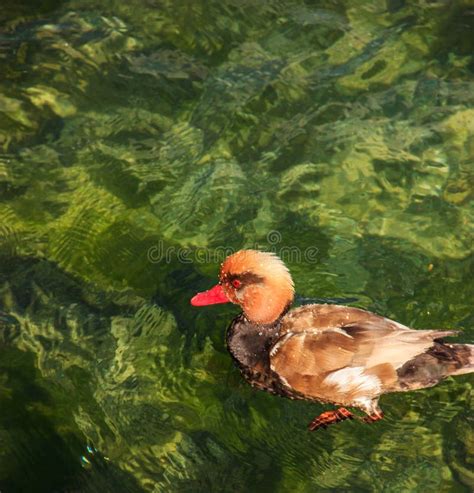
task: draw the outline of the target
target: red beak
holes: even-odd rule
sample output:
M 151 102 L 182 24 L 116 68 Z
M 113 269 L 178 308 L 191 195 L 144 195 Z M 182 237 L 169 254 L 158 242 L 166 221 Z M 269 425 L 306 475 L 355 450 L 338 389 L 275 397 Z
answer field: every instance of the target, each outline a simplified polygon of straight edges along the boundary
M 214 304 L 226 303 L 230 301 L 224 292 L 222 286 L 218 284 L 209 290 L 196 294 L 191 300 L 191 305 L 196 306 L 202 306 Z

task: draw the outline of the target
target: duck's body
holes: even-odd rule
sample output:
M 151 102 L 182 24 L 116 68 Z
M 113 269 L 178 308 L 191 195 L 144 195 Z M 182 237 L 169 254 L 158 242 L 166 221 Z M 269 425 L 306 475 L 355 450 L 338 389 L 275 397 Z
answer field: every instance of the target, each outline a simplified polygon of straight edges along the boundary
M 228 258 L 222 267 L 220 285 L 193 298 L 193 304 L 199 305 L 232 301 L 240 304 L 245 312 L 234 319 L 227 332 L 227 347 L 246 380 L 255 387 L 276 394 L 294 399 L 303 399 L 359 408 L 367 414 L 367 421 L 380 420 L 383 414 L 378 406 L 378 397 L 384 393 L 411 390 L 433 386 L 445 377 L 474 371 L 474 353 L 472 345 L 446 344 L 439 339 L 455 335 L 456 331 L 413 330 L 396 322 L 361 309 L 335 305 L 308 305 L 288 311 L 293 295 L 293 284 L 287 270 L 277 257 L 266 253 L 249 250 L 239 252 Z M 347 409 L 340 409 L 322 414 L 310 424 L 310 430 L 354 416 Z
M 383 393 L 418 389 L 434 385 L 446 376 L 464 372 L 471 353 L 461 345 L 448 345 L 435 341 L 443 337 L 454 335 L 453 331 L 429 331 L 412 330 L 396 322 L 360 309 L 334 305 L 308 305 L 290 311 L 275 324 L 266 325 L 252 324 L 241 314 L 232 322 L 227 332 L 227 346 L 245 379 L 254 387 L 292 399 L 304 399 L 360 408 L 375 419 L 380 412 L 377 406 L 377 399 Z

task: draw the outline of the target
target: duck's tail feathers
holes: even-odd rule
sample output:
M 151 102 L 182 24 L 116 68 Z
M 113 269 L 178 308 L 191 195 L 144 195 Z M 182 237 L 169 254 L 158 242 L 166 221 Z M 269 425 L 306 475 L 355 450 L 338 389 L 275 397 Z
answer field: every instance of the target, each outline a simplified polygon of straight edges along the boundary
M 474 345 L 470 344 L 452 344 L 448 346 L 450 346 L 454 351 L 456 355 L 459 362 L 460 366 L 452 371 L 450 375 L 460 375 L 469 373 L 474 372 Z
M 451 376 L 461 375 L 474 372 L 474 345 L 464 344 L 452 344 L 439 342 L 435 342 L 426 352 L 418 355 L 397 370 L 398 378 L 398 382 L 401 390 L 413 390 L 433 386 L 446 377 Z

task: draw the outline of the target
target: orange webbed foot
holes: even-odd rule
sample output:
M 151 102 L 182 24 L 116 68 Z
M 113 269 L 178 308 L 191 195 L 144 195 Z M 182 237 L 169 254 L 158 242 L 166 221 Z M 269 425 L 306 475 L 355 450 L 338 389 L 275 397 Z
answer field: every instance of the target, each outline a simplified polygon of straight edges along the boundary
M 311 431 L 315 431 L 321 428 L 327 428 L 327 426 L 343 421 L 347 419 L 353 419 L 353 413 L 342 407 L 336 410 L 328 411 L 321 414 L 310 422 L 307 428 Z

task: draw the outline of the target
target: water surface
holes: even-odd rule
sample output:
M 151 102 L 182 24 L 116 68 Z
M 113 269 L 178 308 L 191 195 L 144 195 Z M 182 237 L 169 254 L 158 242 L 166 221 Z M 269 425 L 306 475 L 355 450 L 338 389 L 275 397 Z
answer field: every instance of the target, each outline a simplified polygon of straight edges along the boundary
M 387 419 L 370 427 L 353 421 L 316 433 L 306 432 L 306 424 L 326 407 L 303 402 L 292 402 L 254 391 L 242 381 L 224 347 L 224 330 L 238 310 L 230 305 L 196 309 L 189 306 L 189 297 L 214 283 L 224 251 L 257 246 L 284 254 L 294 277 L 300 302 L 321 299 L 343 300 L 419 328 L 453 328 L 461 330 L 460 341 L 474 341 L 472 255 L 474 131 L 474 5 L 468 1 L 280 1 L 52 0 L 45 2 L 4 2 L 0 16 L 0 486 L 1 492 L 325 492 L 329 491 L 406 492 L 468 492 L 474 488 L 474 426 L 471 376 L 450 379 L 435 388 L 380 399 Z

